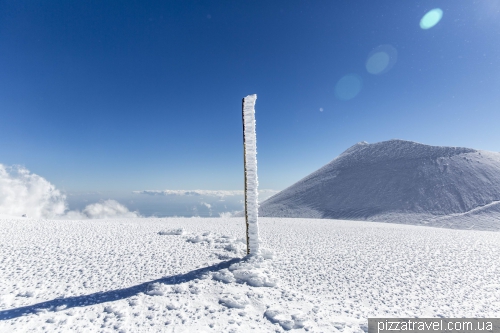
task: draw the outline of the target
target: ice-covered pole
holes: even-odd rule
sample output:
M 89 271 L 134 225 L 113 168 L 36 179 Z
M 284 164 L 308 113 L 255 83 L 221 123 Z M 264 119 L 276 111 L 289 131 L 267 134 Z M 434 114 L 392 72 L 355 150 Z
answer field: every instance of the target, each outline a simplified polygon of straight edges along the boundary
M 259 248 L 258 215 L 258 189 L 256 147 L 256 138 L 255 103 L 258 95 L 254 94 L 244 97 L 242 103 L 243 129 L 244 157 L 245 196 L 245 213 L 246 225 L 247 247 L 247 254 L 259 254 Z

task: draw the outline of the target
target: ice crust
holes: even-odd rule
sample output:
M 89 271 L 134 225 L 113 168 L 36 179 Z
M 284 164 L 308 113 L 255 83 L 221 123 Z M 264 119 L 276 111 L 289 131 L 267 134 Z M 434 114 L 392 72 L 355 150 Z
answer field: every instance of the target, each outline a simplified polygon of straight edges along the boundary
M 244 140 L 245 144 L 245 162 L 246 184 L 246 192 L 247 190 L 246 200 L 249 242 L 250 254 L 259 254 L 259 239 L 258 216 L 258 188 L 257 163 L 256 132 L 255 105 L 257 94 L 245 96 L 243 103 Z

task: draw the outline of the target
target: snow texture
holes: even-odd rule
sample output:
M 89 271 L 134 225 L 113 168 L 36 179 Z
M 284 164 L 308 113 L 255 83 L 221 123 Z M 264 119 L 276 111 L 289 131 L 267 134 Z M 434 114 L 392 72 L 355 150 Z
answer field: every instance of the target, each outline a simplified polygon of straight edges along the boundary
M 484 151 L 466 148 L 431 146 L 403 140 L 391 140 L 372 144 L 361 142 L 351 147 L 325 166 L 260 204 L 259 216 L 343 219 L 376 221 L 413 224 L 460 229 L 500 230 L 500 153 Z
M 245 96 L 243 103 L 244 140 L 245 148 L 246 204 L 246 210 L 248 226 L 248 233 L 250 254 L 259 254 L 259 240 L 258 217 L 258 189 L 257 166 L 256 132 L 255 105 L 257 94 Z
M 267 256 L 245 256 L 244 218 L 148 218 L 68 221 L 0 217 L 0 332 L 305 332 L 329 332 L 364 333 L 368 317 L 446 317 L 499 318 L 500 314 L 500 232 L 444 229 L 387 223 L 310 219 L 260 218 L 261 253 Z

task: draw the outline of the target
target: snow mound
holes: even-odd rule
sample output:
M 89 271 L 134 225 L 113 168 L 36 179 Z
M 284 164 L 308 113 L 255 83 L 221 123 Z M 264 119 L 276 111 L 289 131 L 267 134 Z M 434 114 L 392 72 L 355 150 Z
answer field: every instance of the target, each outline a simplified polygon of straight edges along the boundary
M 463 229 L 500 230 L 500 153 L 484 151 L 467 148 L 431 146 L 405 140 L 391 140 L 372 144 L 361 142 L 348 149 L 328 164 L 262 203 L 259 212 L 262 217 L 288 217 L 360 220 L 414 224 Z
M 147 295 L 154 296 L 163 296 L 169 292 L 170 290 L 171 289 L 167 286 L 161 283 L 155 282 L 157 283 L 152 283 L 152 284 L 148 286 L 148 288 L 146 292 Z
M 184 233 L 184 229 L 182 228 L 176 228 L 178 229 L 174 229 L 161 231 L 157 234 L 161 235 L 183 235 Z
M 285 312 L 282 308 L 278 307 L 271 307 L 263 314 L 270 322 L 274 324 L 278 324 L 285 330 L 297 329 L 304 328 L 306 320 L 306 317 L 301 313 L 297 313 L 290 315 Z
M 247 296 L 229 295 L 221 298 L 220 297 L 219 303 L 229 308 L 244 309 L 249 303 Z
M 223 269 L 219 271 L 214 273 L 213 274 L 212 276 L 214 280 L 220 281 L 226 283 L 231 283 L 236 281 L 236 280 L 233 274 L 227 269 Z
M 259 256 L 251 256 L 247 258 L 247 259 L 231 265 L 229 268 L 228 272 L 232 273 L 235 280 L 240 283 L 245 283 L 251 286 L 256 287 L 273 287 L 277 286 L 277 279 L 274 278 L 263 257 Z
M 246 243 L 244 238 L 235 238 L 228 236 L 207 232 L 200 235 L 185 235 L 186 242 L 196 244 L 203 244 L 215 250 L 215 255 L 220 259 L 233 259 L 242 256 L 246 257 L 232 264 L 227 268 L 224 268 L 211 273 L 212 279 L 228 284 L 235 283 L 242 284 L 246 284 L 253 287 L 276 287 L 279 281 L 273 276 L 271 268 L 269 267 L 270 263 L 274 257 L 274 252 L 267 249 L 261 248 L 259 254 L 245 256 L 246 252 Z

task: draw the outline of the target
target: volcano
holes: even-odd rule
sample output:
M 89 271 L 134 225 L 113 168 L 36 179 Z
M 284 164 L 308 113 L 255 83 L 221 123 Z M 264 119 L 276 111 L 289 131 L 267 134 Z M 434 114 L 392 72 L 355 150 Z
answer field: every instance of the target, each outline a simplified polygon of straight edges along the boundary
M 296 183 L 263 202 L 259 209 L 259 215 L 265 217 L 285 217 L 360 220 L 423 225 L 461 229 L 500 230 L 500 153 L 459 147 L 432 146 L 404 140 L 391 140 L 372 144 L 361 142 L 349 148 L 329 163 Z

